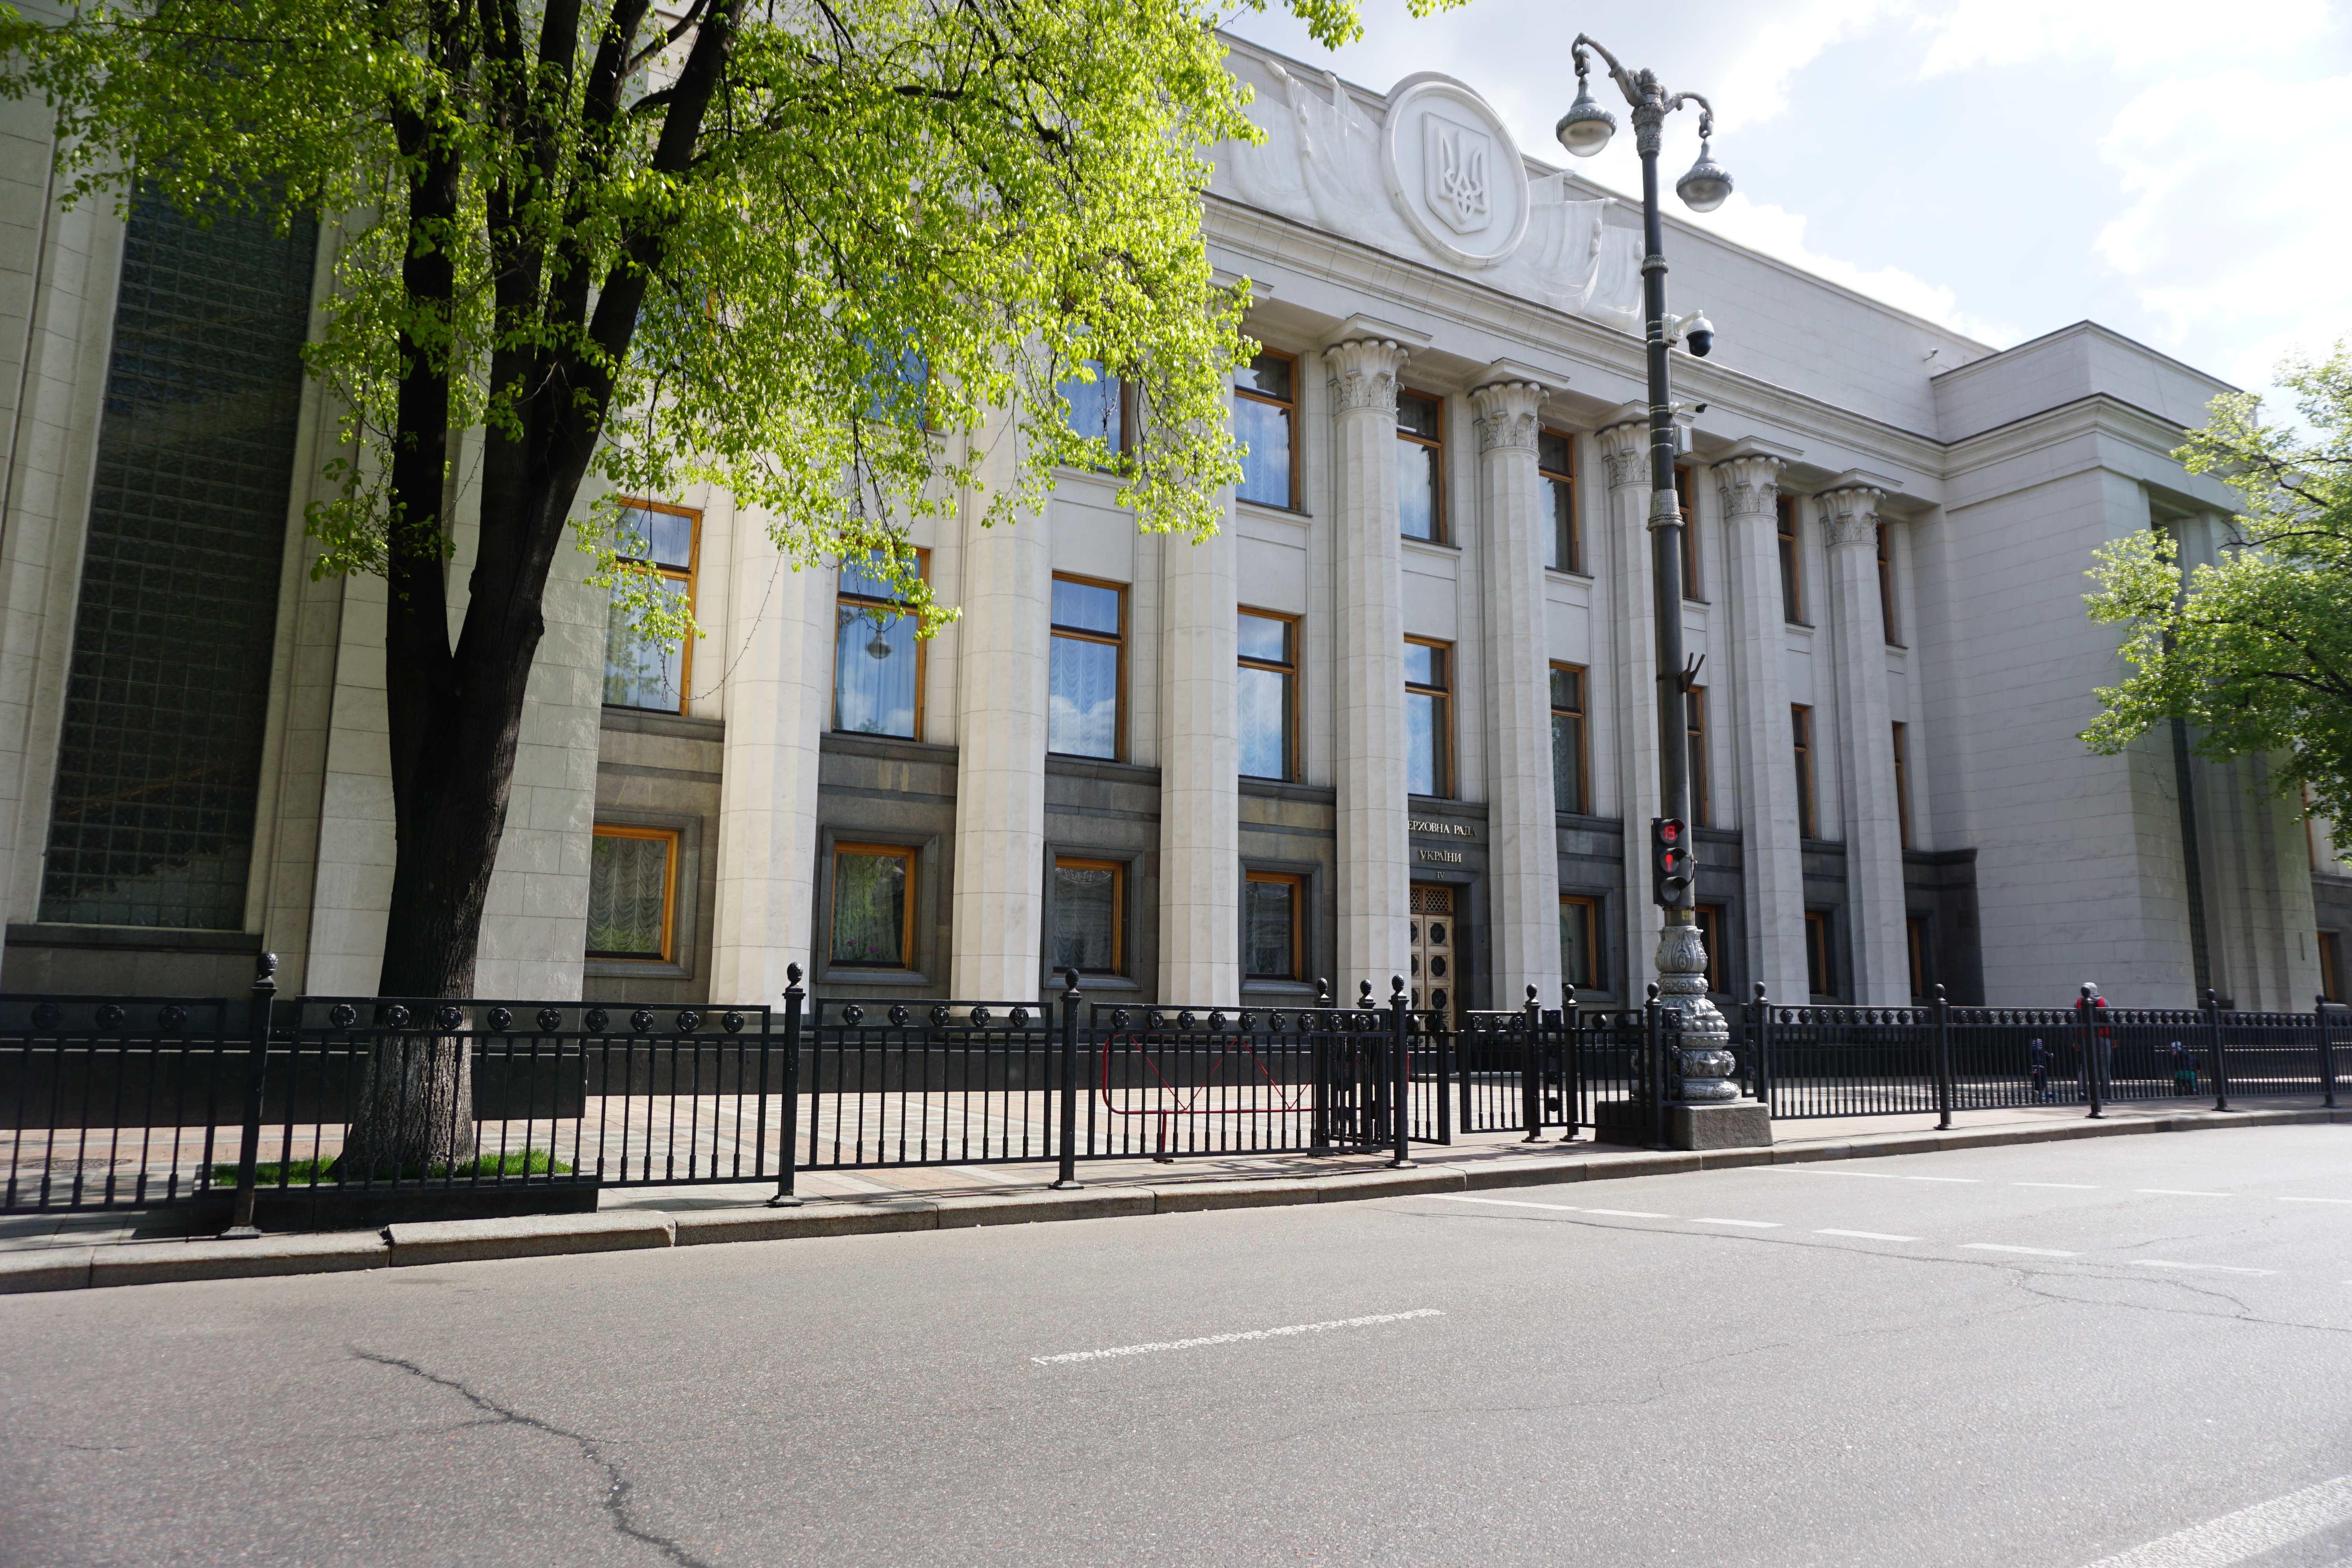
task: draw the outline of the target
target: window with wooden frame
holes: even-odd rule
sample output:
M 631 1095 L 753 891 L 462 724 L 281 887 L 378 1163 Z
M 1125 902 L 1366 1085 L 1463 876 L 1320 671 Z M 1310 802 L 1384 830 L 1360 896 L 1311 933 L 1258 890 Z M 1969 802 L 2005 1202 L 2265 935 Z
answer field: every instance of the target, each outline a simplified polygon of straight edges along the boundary
M 1695 920 L 1705 954 L 1706 967 L 1706 989 L 1712 994 L 1723 994 L 1727 989 L 1722 980 L 1723 969 L 1722 934 L 1725 928 L 1725 905 L 1702 903 L 1694 906 Z
M 2343 965 L 2341 936 L 2336 931 L 2320 931 L 2316 933 L 2320 972 L 2321 993 L 2328 1001 L 2341 1003 L 2352 999 L 2347 996 Z
M 1927 919 L 1922 916 L 1908 916 L 1906 921 L 1906 947 L 1911 996 L 1918 1003 L 1930 999 L 1931 990 Z
M 1804 926 L 1809 991 L 1815 997 L 1828 998 L 1836 996 L 1832 918 L 1828 911 L 1807 910 L 1804 916 Z
M 1690 819 L 1692 826 L 1708 826 L 1712 821 L 1710 775 L 1707 764 L 1707 742 L 1706 721 L 1706 688 L 1693 686 L 1685 691 L 1686 737 Z
M 1692 500 L 1692 481 L 1689 468 L 1678 464 L 1674 470 L 1675 489 L 1681 519 L 1681 526 L 1678 532 L 1683 599 L 1691 602 L 1704 602 L 1699 575 L 1700 556 L 1697 545 Z
M 1055 753 L 1113 760 L 1124 755 L 1125 684 L 1124 586 L 1055 574 L 1051 588 L 1048 750 Z
M 1814 783 L 1812 722 L 1812 709 L 1805 704 L 1791 705 L 1791 727 L 1800 838 L 1815 838 L 1819 837 Z
M 680 835 L 676 830 L 599 824 L 593 828 L 588 913 L 583 955 L 589 959 L 671 962 L 674 951 L 674 906 Z
M 1245 872 L 1242 917 L 1244 979 L 1299 981 L 1306 977 L 1305 927 L 1307 882 L 1302 875 L 1254 871 Z
M 1276 780 L 1294 779 L 1297 767 L 1297 617 L 1242 608 L 1237 615 L 1236 704 L 1239 747 L 1239 772 L 1242 776 Z
M 1454 752 L 1450 699 L 1450 644 L 1407 637 L 1404 647 L 1405 706 L 1407 724 L 1407 782 L 1409 793 L 1435 796 L 1452 794 Z
M 1549 693 L 1556 811 L 1582 815 L 1591 813 L 1589 757 L 1585 690 L 1587 675 L 1583 667 L 1554 662 L 1549 668 Z
M 1907 736 L 1906 724 L 1898 721 L 1891 724 L 1895 789 L 1896 799 L 1900 847 L 1906 849 L 1913 847 L 1913 828 L 1907 774 Z
M 1895 647 L 1903 647 L 1896 618 L 1892 553 L 1888 525 L 1881 521 L 1876 528 L 1876 562 L 1885 643 Z
M 1607 991 L 1601 899 L 1595 896 L 1562 895 L 1559 899 L 1561 977 L 1580 991 Z
M 914 899 L 917 852 L 908 847 L 835 843 L 833 858 L 828 954 L 831 966 L 900 970 L 914 968 Z
M 1081 361 L 1087 374 L 1074 374 L 1058 381 L 1056 389 L 1066 404 L 1066 424 L 1075 435 L 1102 443 L 1108 457 L 1097 466 L 1117 467 L 1117 459 L 1131 450 L 1133 413 L 1129 384 L 1106 370 L 1099 361 Z
M 1440 398 L 1401 390 L 1398 395 L 1398 466 L 1401 531 L 1404 537 L 1443 542 L 1446 536 L 1443 465 L 1444 408 Z
M 1116 860 L 1057 857 L 1053 868 L 1053 968 L 1057 972 L 1075 968 L 1083 974 L 1116 974 L 1123 973 L 1126 864 Z
M 684 712 L 690 686 L 691 637 L 656 637 L 644 627 L 642 612 L 617 596 L 609 607 L 604 705 L 669 712 Z M 614 548 L 624 571 L 646 579 L 654 593 L 673 607 L 691 613 L 701 513 L 698 510 L 649 500 L 629 500 L 621 502 Z
M 895 597 L 891 586 L 874 574 L 869 561 L 844 560 L 839 572 L 833 727 L 839 731 L 921 740 L 928 645 L 916 637 L 916 617 Z M 917 550 L 919 572 L 927 577 L 929 551 Z
M 1293 355 L 1263 350 L 1246 366 L 1234 372 L 1234 434 L 1242 447 L 1243 478 L 1235 492 L 1242 500 L 1295 510 L 1299 509 L 1299 478 L 1297 458 L 1297 361 Z
M 1574 438 L 1570 434 L 1544 429 L 1538 437 L 1538 472 L 1549 514 L 1546 568 L 1573 574 L 1582 574 L 1581 532 L 1578 512 L 1574 462 Z
M 1809 625 L 1804 616 L 1801 562 L 1796 498 L 1785 494 L 1776 497 L 1776 514 L 1780 567 L 1785 622 L 1794 625 Z

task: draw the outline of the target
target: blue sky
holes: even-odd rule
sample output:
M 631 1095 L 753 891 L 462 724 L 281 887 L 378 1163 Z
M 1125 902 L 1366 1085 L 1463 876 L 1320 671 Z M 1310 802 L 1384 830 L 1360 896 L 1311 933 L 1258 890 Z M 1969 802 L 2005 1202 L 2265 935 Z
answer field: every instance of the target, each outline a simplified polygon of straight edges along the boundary
M 2326 354 L 2352 327 L 2352 16 L 2324 0 L 2239 0 L 2224 7 L 2177 0 L 1701 0 L 1622 6 L 1490 0 L 1417 21 L 1400 0 L 1366 0 L 1366 37 L 1335 53 L 1318 48 L 1276 0 L 1272 12 L 1239 15 L 1230 30 L 1380 90 L 1416 69 L 1454 75 L 1488 98 L 1534 156 L 1568 164 L 1550 131 L 1575 92 L 1568 46 L 1581 29 L 1675 89 L 1705 92 L 1719 111 L 1715 150 L 1738 190 L 1722 210 L 1693 221 L 2000 347 L 2089 318 L 2242 386 L 2260 391 L 2281 357 Z M 1628 194 L 1640 184 L 1622 100 L 1595 70 L 1595 92 L 1619 117 L 1621 134 L 1578 172 Z M 1665 184 L 1696 156 L 1696 112 L 1669 121 Z

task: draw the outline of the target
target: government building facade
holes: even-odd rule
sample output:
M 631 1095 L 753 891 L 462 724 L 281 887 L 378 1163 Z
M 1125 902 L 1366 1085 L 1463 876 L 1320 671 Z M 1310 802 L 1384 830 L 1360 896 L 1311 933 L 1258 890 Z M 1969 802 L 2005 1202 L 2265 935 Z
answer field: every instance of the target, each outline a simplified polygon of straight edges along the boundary
M 1258 358 L 1233 382 L 1246 469 L 1212 540 L 1140 535 L 1107 477 L 1072 469 L 1018 526 L 918 525 L 925 575 L 962 618 L 921 645 L 855 563 L 792 563 L 724 493 L 628 498 L 635 552 L 690 600 L 706 637 L 668 647 L 617 624 L 581 555 L 557 566 L 480 956 L 483 996 L 772 1002 L 797 963 L 821 994 L 1030 1000 L 1074 966 L 1097 1000 L 1289 1003 L 1407 973 L 1431 1007 L 1499 1007 L 1572 982 L 1585 1002 L 1639 1002 L 1657 942 L 1644 850 L 1659 793 L 1637 207 L 1526 155 L 1471 87 L 1419 74 L 1378 95 L 1233 40 L 1266 142 L 1222 148 L 1205 216 L 1213 261 L 1253 281 Z M 2210 560 L 2234 496 L 2168 456 L 2223 384 L 2088 322 L 2000 352 L 1668 218 L 1672 306 L 1712 319 L 1714 353 L 1675 353 L 1697 905 L 1721 1005 L 1765 987 L 1780 1002 L 2063 1004 L 2088 979 L 2123 1005 L 2188 1005 L 2209 986 L 2240 1008 L 2299 1008 L 2346 989 L 2352 875 L 2326 824 L 2258 795 L 2263 763 L 2206 763 L 2175 731 L 2101 758 L 2075 740 L 2120 672 L 2114 636 L 2084 614 L 2094 547 L 2154 527 Z M 303 521 L 337 424 L 295 357 L 324 310 L 323 236 L 55 206 L 37 107 L 0 104 L 0 862 L 6 991 L 233 994 L 266 944 L 299 992 L 365 994 L 375 986 L 394 859 L 379 579 L 311 579 Z M 1072 416 L 1118 439 L 1133 413 L 1115 382 L 1072 385 Z M 452 489 L 461 594 L 477 507 L 461 447 Z

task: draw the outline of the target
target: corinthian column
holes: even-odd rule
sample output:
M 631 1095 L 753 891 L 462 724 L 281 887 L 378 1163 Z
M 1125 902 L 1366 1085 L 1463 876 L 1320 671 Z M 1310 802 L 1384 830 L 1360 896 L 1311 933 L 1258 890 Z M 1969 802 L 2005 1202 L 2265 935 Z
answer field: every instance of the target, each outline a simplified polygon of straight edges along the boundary
M 1784 602 L 1780 578 L 1776 504 L 1782 458 L 1741 444 L 1712 468 L 1723 505 L 1729 570 L 1731 722 L 1741 784 L 1744 881 L 1749 906 L 1748 973 L 1767 984 L 1773 998 L 1801 1005 L 1808 995 L 1803 934 L 1802 874 L 1790 710 L 1785 675 Z
M 958 762 L 950 981 L 951 994 L 961 998 L 1021 1000 L 1037 997 L 1041 984 L 1045 757 L 1047 736 L 1051 566 L 1045 517 L 1021 516 L 1016 525 L 982 526 L 982 504 L 966 506 L 959 665 Z M 1015 443 L 1011 430 L 1003 430 L 995 479 L 1009 486 Z
M 1172 535 L 1162 540 L 1162 696 L 1160 1000 L 1177 1004 L 1229 1005 L 1240 996 L 1240 976 L 1237 712 L 1235 705 L 1236 548 L 1229 503 L 1224 531 L 1195 542 Z
M 1334 411 L 1336 553 L 1338 933 L 1337 990 L 1349 994 L 1357 981 L 1370 980 L 1378 992 L 1408 967 L 1409 875 L 1402 655 L 1402 589 L 1396 431 L 1397 378 L 1408 353 L 1397 341 L 1367 335 L 1335 343 L 1325 353 Z
M 1660 768 L 1656 672 L 1656 620 L 1648 514 L 1651 502 L 1650 436 L 1645 407 L 1636 418 L 1603 429 L 1597 435 L 1609 484 L 1609 607 L 1616 650 L 1612 670 L 1612 721 L 1623 844 L 1623 925 L 1626 978 L 1619 994 L 1629 1003 L 1640 1000 L 1645 984 L 1656 976 L 1654 960 L 1661 926 L 1648 872 L 1649 818 L 1658 814 Z
M 1840 733 L 1842 798 L 1848 879 L 1848 921 L 1854 973 L 1853 1002 L 1867 1005 L 1906 1005 L 1911 1001 L 1905 939 L 1905 912 L 1899 809 L 1895 790 L 1883 621 L 1876 565 L 1879 489 L 1852 485 L 1827 492 L 1819 499 L 1828 552 L 1834 633 L 1833 676 Z
M 1512 1006 L 1532 987 L 1547 1001 L 1557 996 L 1560 977 L 1558 894 L 1558 845 L 1548 685 L 1542 489 L 1537 468 L 1538 408 L 1545 389 L 1530 382 L 1507 379 L 1485 385 L 1470 394 L 1477 427 L 1485 538 L 1486 658 L 1490 707 L 1487 732 L 1495 1006 Z

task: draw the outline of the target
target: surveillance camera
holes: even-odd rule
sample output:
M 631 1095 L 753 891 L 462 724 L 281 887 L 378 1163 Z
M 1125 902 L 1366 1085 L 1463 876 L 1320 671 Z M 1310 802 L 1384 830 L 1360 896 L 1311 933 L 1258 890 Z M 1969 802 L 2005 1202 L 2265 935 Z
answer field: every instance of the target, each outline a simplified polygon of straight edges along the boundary
M 1687 342 L 1690 353 L 1696 357 L 1706 358 L 1711 351 L 1713 336 L 1713 331 L 1694 330 L 1687 334 Z
M 1687 348 L 1694 356 L 1704 358 L 1711 352 L 1714 330 L 1703 312 L 1696 312 L 1677 324 L 1683 332 Z

